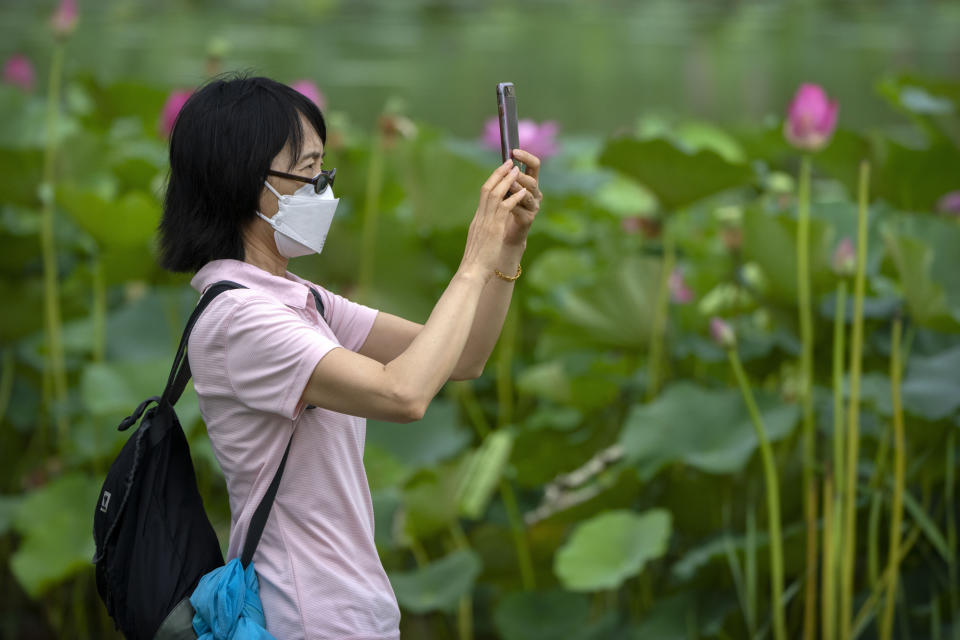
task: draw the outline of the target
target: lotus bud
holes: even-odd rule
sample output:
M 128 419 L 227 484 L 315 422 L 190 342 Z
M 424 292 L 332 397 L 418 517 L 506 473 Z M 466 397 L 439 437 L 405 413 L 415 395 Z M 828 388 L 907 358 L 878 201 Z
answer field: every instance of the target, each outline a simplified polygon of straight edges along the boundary
M 76 0 L 62 0 L 60 4 L 51 17 L 50 23 L 55 36 L 61 39 L 65 39 L 75 30 L 78 19 Z
M 941 213 L 957 216 L 960 215 L 960 189 L 943 195 L 937 202 L 937 211 Z
M 726 349 L 733 349 L 736 345 L 736 336 L 732 327 L 725 321 L 718 317 L 713 317 L 710 321 L 710 331 L 712 339 L 720 346 Z
M 845 237 L 835 249 L 832 260 L 832 266 L 835 273 L 840 276 L 845 277 L 850 277 L 856 272 L 856 251 L 850 239 Z
M 818 151 L 826 145 L 836 129 L 838 107 L 837 103 L 829 99 L 822 87 L 814 84 L 802 84 L 789 107 L 784 127 L 785 138 L 794 146 L 805 151 Z
M 14 54 L 7 59 L 3 67 L 3 80 L 4 84 L 15 86 L 28 93 L 33 91 L 35 77 L 34 68 L 29 58 L 22 54 Z
M 688 304 L 693 300 L 694 294 L 685 281 L 681 268 L 675 268 L 671 273 L 669 279 L 669 286 L 671 299 L 674 303 L 681 304 Z

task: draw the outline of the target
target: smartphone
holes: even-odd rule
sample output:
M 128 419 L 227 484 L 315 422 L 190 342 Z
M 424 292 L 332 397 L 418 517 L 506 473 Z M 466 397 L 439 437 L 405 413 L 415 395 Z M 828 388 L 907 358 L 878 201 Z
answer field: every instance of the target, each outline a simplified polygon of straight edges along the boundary
M 497 98 L 502 156 L 504 162 L 512 158 L 511 154 L 513 149 L 519 148 L 518 123 L 515 87 L 512 82 L 497 83 Z M 524 170 L 523 164 L 514 158 L 514 164 Z

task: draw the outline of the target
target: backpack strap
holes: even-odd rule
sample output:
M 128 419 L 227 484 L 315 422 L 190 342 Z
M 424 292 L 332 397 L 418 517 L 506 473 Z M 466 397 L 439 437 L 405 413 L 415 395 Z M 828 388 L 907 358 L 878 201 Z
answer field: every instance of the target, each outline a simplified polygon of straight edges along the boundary
M 244 542 L 241 558 L 242 567 L 246 568 L 252 560 L 267 520 L 279 486 L 287 460 L 293 437 L 292 433 L 278 468 L 264 496 L 260 502 L 252 517 Z
M 189 361 L 186 355 L 189 338 L 193 328 L 200 315 L 219 294 L 232 289 L 247 288 L 243 285 L 229 281 L 220 281 L 210 286 L 204 293 L 191 315 L 184 330 L 161 400 L 168 402 L 172 407 L 179 400 L 191 376 Z
M 250 563 L 257 547 L 279 487 L 292 442 L 293 436 L 292 433 L 277 470 L 265 494 L 253 515 L 248 529 L 240 560 L 245 569 Z M 308 287 L 314 298 L 316 307 L 321 317 L 325 319 L 325 309 L 319 292 L 312 287 Z M 306 409 L 314 409 L 314 405 L 307 405 Z
M 194 325 L 201 314 L 218 295 L 231 289 L 248 288 L 243 285 L 229 281 L 218 281 L 206 290 L 192 313 L 185 328 L 160 402 L 166 401 L 172 406 L 178 401 L 191 377 L 191 372 L 186 354 L 188 341 Z M 278 490 L 293 439 L 292 433 L 279 465 L 265 495 L 254 512 L 244 543 L 241 561 L 244 567 L 249 565 L 257 547 Z M 323 317 L 325 313 L 324 305 L 318 291 L 312 287 L 308 287 L 313 297 L 319 314 Z
M 317 309 L 321 317 L 325 320 L 325 311 L 323 303 L 321 297 L 319 293 L 316 289 L 312 287 L 308 287 L 310 291 L 313 296 Z

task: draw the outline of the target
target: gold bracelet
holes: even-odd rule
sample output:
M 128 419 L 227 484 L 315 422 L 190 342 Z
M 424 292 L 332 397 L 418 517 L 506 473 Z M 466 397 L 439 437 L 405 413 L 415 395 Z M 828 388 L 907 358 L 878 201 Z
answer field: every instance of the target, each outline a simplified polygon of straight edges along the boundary
M 522 272 L 522 268 L 520 264 L 518 264 L 517 271 L 515 275 L 511 277 L 506 275 L 499 270 L 495 270 L 495 275 L 499 278 L 505 281 L 512 282 L 516 281 L 520 276 Z

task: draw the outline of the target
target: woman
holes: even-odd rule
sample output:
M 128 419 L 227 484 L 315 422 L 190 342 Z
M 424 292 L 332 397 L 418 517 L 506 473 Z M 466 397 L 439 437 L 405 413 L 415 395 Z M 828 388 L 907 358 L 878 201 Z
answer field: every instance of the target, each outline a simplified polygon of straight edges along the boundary
M 318 107 L 291 88 L 263 77 L 215 80 L 195 93 L 181 110 L 170 140 L 170 177 L 160 228 L 162 263 L 168 270 L 197 272 L 190 284 L 199 291 L 222 279 L 247 286 L 219 295 L 198 321 L 189 342 L 189 363 L 210 440 L 226 479 L 232 516 L 228 559 L 238 556 L 249 522 L 290 441 L 290 450 L 281 485 L 254 558 L 268 629 L 277 639 L 398 640 L 400 610 L 375 548 L 373 508 L 362 462 L 366 417 L 404 423 L 419 419 L 446 380 L 477 378 L 494 346 L 506 315 L 529 229 L 542 201 L 537 181 L 539 159 L 518 149 L 514 157 L 529 167 L 526 175 L 504 162 L 482 186 L 460 266 L 424 325 L 354 303 L 287 271 L 287 258 L 321 251 L 336 204 L 332 185 L 336 171 L 323 169 L 326 128 Z

